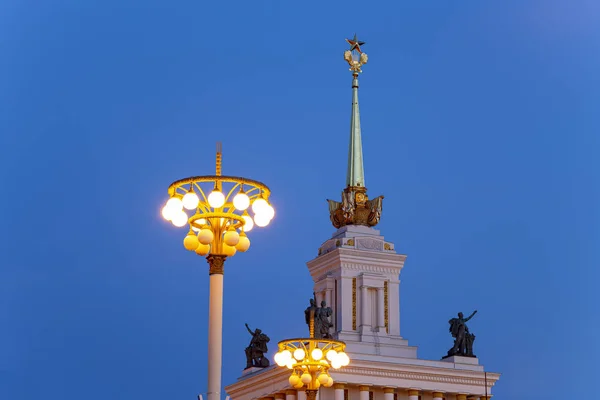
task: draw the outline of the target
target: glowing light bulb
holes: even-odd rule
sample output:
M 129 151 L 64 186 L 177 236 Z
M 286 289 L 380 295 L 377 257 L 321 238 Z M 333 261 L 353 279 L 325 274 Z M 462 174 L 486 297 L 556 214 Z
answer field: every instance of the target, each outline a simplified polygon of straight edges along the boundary
M 290 385 L 293 386 L 297 385 L 300 382 L 300 378 L 295 374 L 294 374 L 290 376 L 289 381 Z
M 209 205 L 213 208 L 219 208 L 223 206 L 225 202 L 225 197 L 221 191 L 220 193 L 220 191 L 216 189 L 210 193 L 208 197 L 208 201 Z
M 275 213 L 274 209 L 271 205 L 267 204 L 266 206 L 259 211 L 259 214 L 266 216 L 269 220 L 273 219 Z
M 299 348 L 295 350 L 293 354 L 294 358 L 299 361 L 303 360 L 305 356 L 306 355 L 304 350 L 300 348 Z
M 256 214 L 260 214 L 262 210 L 268 206 L 268 204 L 266 200 L 262 198 L 257 198 L 252 204 L 252 211 Z
M 262 214 L 256 214 L 254 218 L 254 223 L 259 227 L 263 227 L 267 226 L 270 222 L 266 215 Z
M 183 206 L 181 199 L 180 199 L 177 197 L 172 197 L 167 201 L 166 206 L 174 211 L 177 211 L 182 210 Z
M 223 243 L 222 247 L 224 255 L 228 257 L 231 257 L 235 255 L 237 251 L 235 247 L 227 245 L 228 244 Z
M 199 244 L 195 251 L 197 255 L 203 256 L 207 255 L 210 251 L 210 245 L 206 244 L 199 243 Z
M 323 358 L 323 353 L 321 349 L 317 348 L 316 348 L 312 350 L 311 355 L 312 358 L 317 361 L 321 360 L 322 356 Z
M 173 213 L 171 221 L 175 227 L 181 227 L 185 226 L 188 221 L 188 217 L 186 213 L 182 210 L 180 210 Z
M 246 193 L 240 191 L 234 198 L 233 200 L 233 204 L 236 209 L 240 211 L 244 211 L 245 210 L 249 207 L 250 203 L 250 200 Z
M 192 190 L 185 194 L 182 200 L 183 207 L 189 210 L 193 210 L 197 208 L 199 201 L 199 199 L 196 193 Z
M 161 213 L 162 213 L 163 218 L 168 221 L 171 221 L 173 212 L 173 209 L 168 207 L 168 205 L 165 205 L 162 209 Z
M 185 248 L 189 251 L 194 251 L 198 248 L 199 242 L 197 237 L 193 232 L 189 232 L 184 239 L 183 243 Z
M 338 351 L 333 350 L 329 350 L 326 354 L 326 357 L 330 362 L 334 360 L 338 353 L 336 352 Z
M 250 245 L 250 241 L 243 231 L 242 231 L 239 236 L 239 241 L 237 245 L 235 246 L 237 250 L 241 252 L 245 252 L 249 249 Z
M 213 240 L 214 239 L 214 235 L 212 231 L 211 230 L 207 228 L 202 228 L 198 234 L 198 238 L 199 242 L 205 245 L 206 245 L 210 244 Z
M 312 378 L 310 374 L 306 372 L 304 372 L 301 376 L 300 380 L 301 378 L 302 383 L 307 384 L 309 384 L 312 380 Z
M 243 229 L 246 233 L 247 232 L 251 231 L 254 226 L 253 218 L 248 215 L 243 215 L 242 217 L 245 222 Z
M 228 245 L 229 246 L 235 246 L 239 243 L 240 237 L 236 230 L 231 229 L 233 230 L 228 230 L 224 235 L 224 243 Z

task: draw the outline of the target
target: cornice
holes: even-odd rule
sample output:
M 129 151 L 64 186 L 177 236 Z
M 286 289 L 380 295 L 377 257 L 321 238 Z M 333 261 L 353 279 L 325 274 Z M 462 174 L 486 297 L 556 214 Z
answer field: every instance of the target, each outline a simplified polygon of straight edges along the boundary
M 404 364 L 390 364 L 390 368 L 375 367 L 370 363 L 360 362 L 334 372 L 340 377 L 338 380 L 352 384 L 353 379 L 348 379 L 348 376 L 367 376 L 373 378 L 385 378 L 397 380 L 410 380 L 416 382 L 427 382 L 484 387 L 486 383 L 483 372 L 479 371 L 460 370 L 451 368 L 420 366 L 415 366 Z M 289 370 L 284 368 L 277 368 L 273 368 L 257 374 L 241 378 L 236 382 L 226 387 L 227 393 L 235 398 L 249 393 L 261 393 L 258 397 L 268 395 L 274 392 L 289 389 Z M 492 388 L 496 381 L 500 378 L 500 374 L 487 371 L 487 388 Z

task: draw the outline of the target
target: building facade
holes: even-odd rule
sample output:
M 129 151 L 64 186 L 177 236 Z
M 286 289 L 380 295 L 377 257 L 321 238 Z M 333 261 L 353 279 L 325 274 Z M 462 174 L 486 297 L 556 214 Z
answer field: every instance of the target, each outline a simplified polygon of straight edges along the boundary
M 306 264 L 313 280 L 317 304 L 324 300 L 332 309 L 333 337 L 346 343 L 346 351 L 351 360 L 350 365 L 330 372 L 335 383 L 331 388 L 320 387 L 317 398 L 321 400 L 482 400 L 491 397 L 492 388 L 501 375 L 485 371 L 477 358 L 456 355 L 439 360 L 426 360 L 417 358 L 417 347 L 412 346 L 401 336 L 400 315 L 400 276 L 406 259 L 405 255 L 397 253 L 394 244 L 386 240 L 375 227 L 381 216 L 383 196 L 369 200 L 364 180 L 359 106 L 358 101 L 358 75 L 368 59 L 360 47 L 363 43 L 355 39 L 348 41 L 352 47 L 344 55 L 352 73 L 352 105 L 347 179 L 341 202 L 329 200 L 331 222 L 337 231 L 319 247 L 317 257 Z M 307 400 L 303 389 L 292 389 L 288 381 L 290 374 L 287 368 L 274 365 L 267 368 L 248 368 L 237 381 L 227 386 L 226 390 L 233 400 Z

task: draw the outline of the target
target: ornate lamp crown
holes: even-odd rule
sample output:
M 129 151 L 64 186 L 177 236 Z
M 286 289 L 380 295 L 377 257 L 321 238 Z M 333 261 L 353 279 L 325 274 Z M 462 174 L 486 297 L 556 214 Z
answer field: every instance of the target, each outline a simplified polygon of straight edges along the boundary
M 359 41 L 355 33 L 353 40 L 346 39 L 351 48 L 344 52 L 344 58 L 348 63 L 353 76 L 353 81 L 352 85 L 353 95 L 347 177 L 346 186 L 342 193 L 342 202 L 328 200 L 331 221 L 336 229 L 346 225 L 357 225 L 374 226 L 378 224 L 381 215 L 383 195 L 369 201 L 365 184 L 362 151 L 362 145 L 358 96 L 358 74 L 362 72 L 362 66 L 368 62 L 368 55 L 362 51 L 361 47 L 366 42 Z
M 311 304 L 305 311 L 305 315 L 309 328 L 309 338 L 289 339 L 278 343 L 279 352 L 275 354 L 274 361 L 280 366 L 285 366 L 292 371 L 289 381 L 290 385 L 296 389 L 305 389 L 308 400 L 315 400 L 317 391 L 321 385 L 325 387 L 331 387 L 334 382 L 329 373 L 330 368 L 337 369 L 349 365 L 350 360 L 345 351 L 345 343 L 330 338 L 329 334 L 319 334 L 315 337 L 315 325 L 323 325 L 315 323 L 315 319 L 323 321 L 323 316 L 326 321 L 332 310 L 322 303 L 322 307 L 317 307 L 315 298 L 313 297 Z M 317 329 L 318 333 L 327 332 L 331 324 L 327 322 L 325 329 Z
M 251 244 L 246 234 L 255 226 L 266 227 L 274 216 L 274 209 L 269 203 L 270 189 L 263 183 L 245 178 L 221 175 L 222 159 L 222 144 L 217 142 L 216 165 L 215 175 L 190 177 L 173 182 L 168 189 L 169 199 L 162 210 L 163 217 L 177 227 L 189 226 L 189 231 L 183 242 L 185 248 L 190 251 L 194 251 L 201 256 L 219 256 L 230 257 L 239 252 L 246 252 Z M 249 208 L 254 213 L 253 218 L 248 212 Z M 186 210 L 194 212 L 190 217 Z

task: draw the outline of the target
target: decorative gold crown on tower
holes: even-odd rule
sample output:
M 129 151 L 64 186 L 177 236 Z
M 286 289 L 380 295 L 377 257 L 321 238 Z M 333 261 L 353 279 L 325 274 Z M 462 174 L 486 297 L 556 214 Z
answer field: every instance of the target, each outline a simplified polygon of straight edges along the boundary
M 346 188 L 342 191 L 342 203 L 328 199 L 331 222 L 336 229 L 346 225 L 355 225 L 374 226 L 378 224 L 381 215 L 383 195 L 369 201 L 364 181 L 364 175 L 360 121 L 358 98 L 358 74 L 362 72 L 361 67 L 367 63 L 368 57 L 366 53 L 362 52 L 361 46 L 366 43 L 358 40 L 356 34 L 352 40 L 346 39 L 351 48 L 344 52 L 344 58 L 348 63 L 353 76 L 353 82 L 352 86 L 353 94 L 350 135 L 350 139 Z

